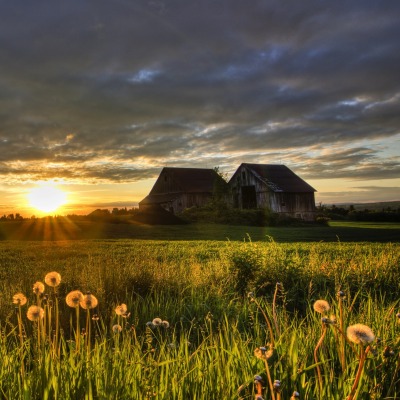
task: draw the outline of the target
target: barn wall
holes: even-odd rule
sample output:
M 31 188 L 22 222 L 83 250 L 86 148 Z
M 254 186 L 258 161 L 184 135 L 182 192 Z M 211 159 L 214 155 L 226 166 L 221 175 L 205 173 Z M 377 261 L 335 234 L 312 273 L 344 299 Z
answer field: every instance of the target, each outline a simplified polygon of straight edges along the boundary
M 211 200 L 211 194 L 207 193 L 180 193 L 176 199 L 164 203 L 160 203 L 160 206 L 168 211 L 172 212 L 174 214 L 180 213 L 187 208 L 204 206 L 205 204 Z

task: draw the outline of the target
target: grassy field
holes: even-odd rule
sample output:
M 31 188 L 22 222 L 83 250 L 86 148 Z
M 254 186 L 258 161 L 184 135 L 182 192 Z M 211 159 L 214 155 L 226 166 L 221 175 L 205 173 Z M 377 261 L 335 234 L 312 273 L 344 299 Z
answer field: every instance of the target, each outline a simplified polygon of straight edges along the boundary
M 279 243 L 268 238 L 263 241 L 211 241 L 127 240 L 29 241 L 0 241 L 0 392 L 3 399 L 254 399 L 257 393 L 265 399 L 289 399 L 295 390 L 304 399 L 392 399 L 400 397 L 400 326 L 398 322 L 400 278 L 400 245 L 396 243 L 346 243 L 337 240 L 333 243 Z M 69 307 L 65 301 L 67 294 L 74 290 L 89 292 L 98 299 L 98 305 L 91 309 Z M 44 294 L 36 296 L 31 287 L 37 281 L 43 281 L 50 270 L 61 274 L 61 283 L 54 288 L 46 284 Z M 353 343 L 346 335 L 347 328 L 357 323 L 369 326 L 377 340 L 360 331 L 361 343 Z M 44 314 L 34 321 L 27 319 L 28 306 L 41 306 Z M 23 293 L 28 299 L 25 305 L 11 304 L 15 293 Z M 330 310 L 318 308 L 314 311 L 313 304 L 321 298 L 329 302 Z M 126 303 L 126 314 L 119 306 Z
M 86 221 L 72 221 L 64 218 L 7 222 L 0 222 L 0 240 L 63 240 L 102 239 L 123 239 L 121 238 L 160 240 L 195 240 L 242 241 L 250 236 L 253 241 L 264 241 L 271 237 L 277 242 L 313 242 L 317 241 L 334 242 L 339 241 L 350 242 L 362 242 L 366 241 L 379 242 L 400 242 L 400 223 L 394 223 L 331 222 L 330 226 L 278 227 L 252 227 L 211 224 L 165 225 L 158 226 L 150 225 L 143 225 L 136 223 L 123 223 L 117 224 Z

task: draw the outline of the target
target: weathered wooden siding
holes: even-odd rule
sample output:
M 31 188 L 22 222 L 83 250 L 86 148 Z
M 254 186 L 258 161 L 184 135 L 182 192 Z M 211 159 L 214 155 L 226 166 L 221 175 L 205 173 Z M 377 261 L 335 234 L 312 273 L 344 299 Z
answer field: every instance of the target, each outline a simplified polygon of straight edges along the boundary
M 315 220 L 315 200 L 313 192 L 299 193 L 290 193 L 281 191 L 274 191 L 270 188 L 247 169 L 241 166 L 235 174 L 236 175 L 231 183 L 234 207 L 241 208 L 254 208 L 246 206 L 253 204 L 251 197 L 251 187 L 254 187 L 255 195 L 255 208 L 268 208 L 274 212 L 296 218 L 307 220 Z M 245 197 L 248 192 L 248 198 Z
M 160 206 L 166 210 L 174 214 L 181 212 L 187 208 L 204 206 L 208 202 L 209 202 L 211 198 L 211 194 L 207 193 L 199 193 L 191 194 L 181 193 L 177 193 L 175 198 L 171 200 L 159 203 Z M 142 206 L 143 210 L 146 206 Z

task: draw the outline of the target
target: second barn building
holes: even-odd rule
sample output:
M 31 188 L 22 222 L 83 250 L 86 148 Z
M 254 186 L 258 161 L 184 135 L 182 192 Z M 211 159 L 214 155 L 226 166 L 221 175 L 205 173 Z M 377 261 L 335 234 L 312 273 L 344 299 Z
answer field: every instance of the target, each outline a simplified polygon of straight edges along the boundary
M 283 165 L 269 164 L 258 164 L 242 163 L 233 175 L 229 182 L 231 188 L 233 207 L 243 209 L 266 208 L 280 215 L 291 217 L 308 221 L 314 220 L 316 211 L 314 193 L 317 191 L 287 167 Z

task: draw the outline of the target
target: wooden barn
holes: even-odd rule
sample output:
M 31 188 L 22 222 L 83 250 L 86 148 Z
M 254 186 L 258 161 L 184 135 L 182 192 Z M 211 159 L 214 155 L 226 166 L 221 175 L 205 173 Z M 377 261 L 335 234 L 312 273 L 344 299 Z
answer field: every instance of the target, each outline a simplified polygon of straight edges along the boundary
M 203 206 L 210 201 L 217 186 L 227 184 L 214 169 L 188 168 L 182 168 L 164 167 L 148 196 L 139 202 L 139 210 L 148 210 L 155 207 L 161 207 L 169 211 L 174 214 L 182 211 L 187 208 Z
M 314 220 L 316 210 L 314 192 L 317 191 L 298 176 L 287 167 L 283 165 L 256 164 L 242 163 L 229 181 L 233 198 L 233 206 L 236 208 L 246 209 L 259 208 L 268 208 L 272 211 L 282 215 L 297 218 L 308 221 Z

